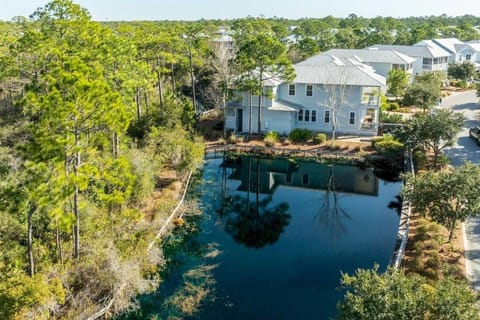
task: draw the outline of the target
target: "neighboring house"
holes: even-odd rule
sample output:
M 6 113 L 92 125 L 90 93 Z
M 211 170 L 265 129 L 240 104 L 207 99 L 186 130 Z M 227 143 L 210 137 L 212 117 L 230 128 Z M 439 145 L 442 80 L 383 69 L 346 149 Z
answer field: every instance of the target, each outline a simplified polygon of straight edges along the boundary
M 230 50 L 233 50 L 234 44 L 234 40 L 232 36 L 232 32 L 226 27 L 219 27 L 219 29 L 215 33 L 214 37 L 212 41 L 216 44 Z
M 478 40 L 466 42 L 463 42 L 455 38 L 446 38 L 442 39 L 424 40 L 415 45 L 422 45 L 437 46 L 440 48 L 445 50 L 450 53 L 448 63 L 460 63 L 468 61 L 474 64 L 478 71 L 480 67 L 480 43 Z
M 368 48 L 376 48 L 384 50 L 393 50 L 416 59 L 416 60 L 413 66 L 413 73 L 416 75 L 424 72 L 441 71 L 446 73 L 448 69 L 448 60 L 450 56 L 449 52 L 436 45 L 434 46 L 419 44 L 414 46 L 398 45 L 375 45 Z
M 354 59 L 370 66 L 375 70 L 375 72 L 387 78 L 390 70 L 395 69 L 400 69 L 405 71 L 410 74 L 411 80 L 413 73 L 413 66 L 415 59 L 394 50 L 385 50 L 374 48 L 369 48 L 365 49 L 332 49 L 323 53 L 326 55 L 333 55 L 342 58 Z
M 444 39 L 423 40 L 416 44 L 417 45 L 422 45 L 437 46 L 443 49 L 449 53 L 450 55 L 448 61 L 449 64 L 458 62 L 457 61 L 457 59 L 456 54 L 457 56 L 459 46 L 465 45 L 463 44 L 465 43 L 455 38 L 442 38 Z
M 262 97 L 261 107 L 262 117 L 262 128 L 264 132 L 275 131 L 285 135 L 296 128 L 303 128 L 318 132 L 331 132 L 335 115 L 337 120 L 336 132 L 342 134 L 369 135 L 377 135 L 378 125 L 380 94 L 386 90 L 385 77 L 375 73 L 372 67 L 354 60 L 341 58 L 331 55 L 325 55 L 319 54 L 295 65 L 296 78 L 290 83 L 283 82 L 273 79 L 264 81 L 264 92 L 271 92 Z M 226 119 L 226 129 L 241 133 L 248 133 L 251 125 L 253 134 L 257 132 L 258 96 L 251 97 L 245 92 L 238 92 L 237 99 L 227 104 Z

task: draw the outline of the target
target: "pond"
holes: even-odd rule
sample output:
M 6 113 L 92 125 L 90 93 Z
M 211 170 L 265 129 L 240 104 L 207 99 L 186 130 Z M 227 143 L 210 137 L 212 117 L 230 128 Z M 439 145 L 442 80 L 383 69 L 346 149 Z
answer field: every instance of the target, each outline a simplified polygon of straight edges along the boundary
M 140 309 L 122 319 L 163 319 L 176 318 L 199 319 L 328 319 L 335 317 L 336 305 L 344 294 L 339 288 L 341 272 L 353 273 L 357 268 L 372 268 L 376 262 L 382 271 L 388 266 L 395 243 L 399 219 L 398 211 L 394 209 L 402 183 L 380 180 L 370 168 L 326 165 L 313 162 L 297 162 L 284 159 L 259 159 L 252 157 L 241 157 L 234 159 L 207 159 L 201 179 L 190 195 L 198 200 L 203 215 L 187 218 L 186 226 L 177 230 L 164 246 L 167 266 L 161 274 L 163 281 L 157 293 L 139 297 Z

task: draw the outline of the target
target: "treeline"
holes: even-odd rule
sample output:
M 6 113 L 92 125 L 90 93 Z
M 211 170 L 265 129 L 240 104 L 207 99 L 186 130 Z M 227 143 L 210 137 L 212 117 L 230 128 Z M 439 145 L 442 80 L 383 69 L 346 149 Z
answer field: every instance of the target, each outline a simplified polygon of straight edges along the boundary
M 469 15 L 453 17 L 447 15 L 403 18 L 384 17 L 366 18 L 351 14 L 345 18 L 337 18 L 330 16 L 319 18 L 305 18 L 296 20 L 280 18 L 258 18 L 250 17 L 242 19 L 228 20 L 204 20 L 189 23 L 204 27 L 204 32 L 212 34 L 217 31 L 219 27 L 226 27 L 231 29 L 235 38 L 235 33 L 242 29 L 245 24 L 249 22 L 273 31 L 274 35 L 280 40 L 289 45 L 289 55 L 292 62 L 296 62 L 314 54 L 334 48 L 364 48 L 376 44 L 412 45 L 423 40 L 437 38 L 447 38 L 454 37 L 464 41 L 480 39 L 480 17 Z M 126 25 L 145 26 L 173 26 L 187 23 L 188 22 L 161 21 L 159 22 L 104 22 L 107 26 L 117 27 Z
M 67 0 L 55 0 L 33 13 L 30 19 L 18 19 L 13 23 L 1 24 L 0 65 L 0 217 L 0 319 L 85 319 L 113 301 L 106 315 L 114 315 L 131 306 L 135 295 L 154 289 L 158 283 L 156 271 L 163 258 L 159 245 L 148 251 L 149 244 L 178 200 L 182 179 L 203 160 L 203 145 L 194 134 L 194 107 L 191 94 L 183 94 L 190 87 L 190 72 L 200 59 L 193 47 L 193 40 L 125 25 L 115 30 L 92 21 L 87 11 Z M 167 41 L 176 41 L 174 46 Z

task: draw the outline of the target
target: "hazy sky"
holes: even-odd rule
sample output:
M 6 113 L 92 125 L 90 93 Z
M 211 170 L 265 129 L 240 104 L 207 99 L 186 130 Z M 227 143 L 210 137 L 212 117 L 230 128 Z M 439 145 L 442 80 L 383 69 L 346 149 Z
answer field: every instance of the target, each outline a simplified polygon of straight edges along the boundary
M 450 16 L 469 14 L 480 16 L 480 0 L 339 0 L 243 0 L 239 1 L 233 0 L 74 0 L 75 2 L 88 9 L 94 20 L 192 20 L 217 18 L 228 19 L 250 16 L 281 17 L 290 18 L 313 17 L 323 17 L 330 15 L 337 17 L 345 17 L 351 13 L 364 17 L 387 16 L 398 17 L 436 15 L 446 14 Z M 9 20 L 15 16 L 28 16 L 37 8 L 46 4 L 49 0 L 0 0 L 0 20 Z

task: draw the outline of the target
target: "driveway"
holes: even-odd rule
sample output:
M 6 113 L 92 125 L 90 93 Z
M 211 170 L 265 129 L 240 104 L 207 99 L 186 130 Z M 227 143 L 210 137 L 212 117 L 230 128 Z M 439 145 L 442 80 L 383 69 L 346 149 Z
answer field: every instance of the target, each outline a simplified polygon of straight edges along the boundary
M 480 165 L 480 147 L 469 137 L 468 128 L 479 125 L 480 109 L 479 99 L 474 91 L 470 91 L 449 97 L 443 99 L 441 106 L 463 113 L 465 117 L 464 127 L 460 133 L 456 144 L 444 151 L 445 155 L 450 158 L 452 165 L 458 166 L 467 160 Z M 465 259 L 467 277 L 470 282 L 476 291 L 480 291 L 480 217 L 469 219 L 463 224 Z

